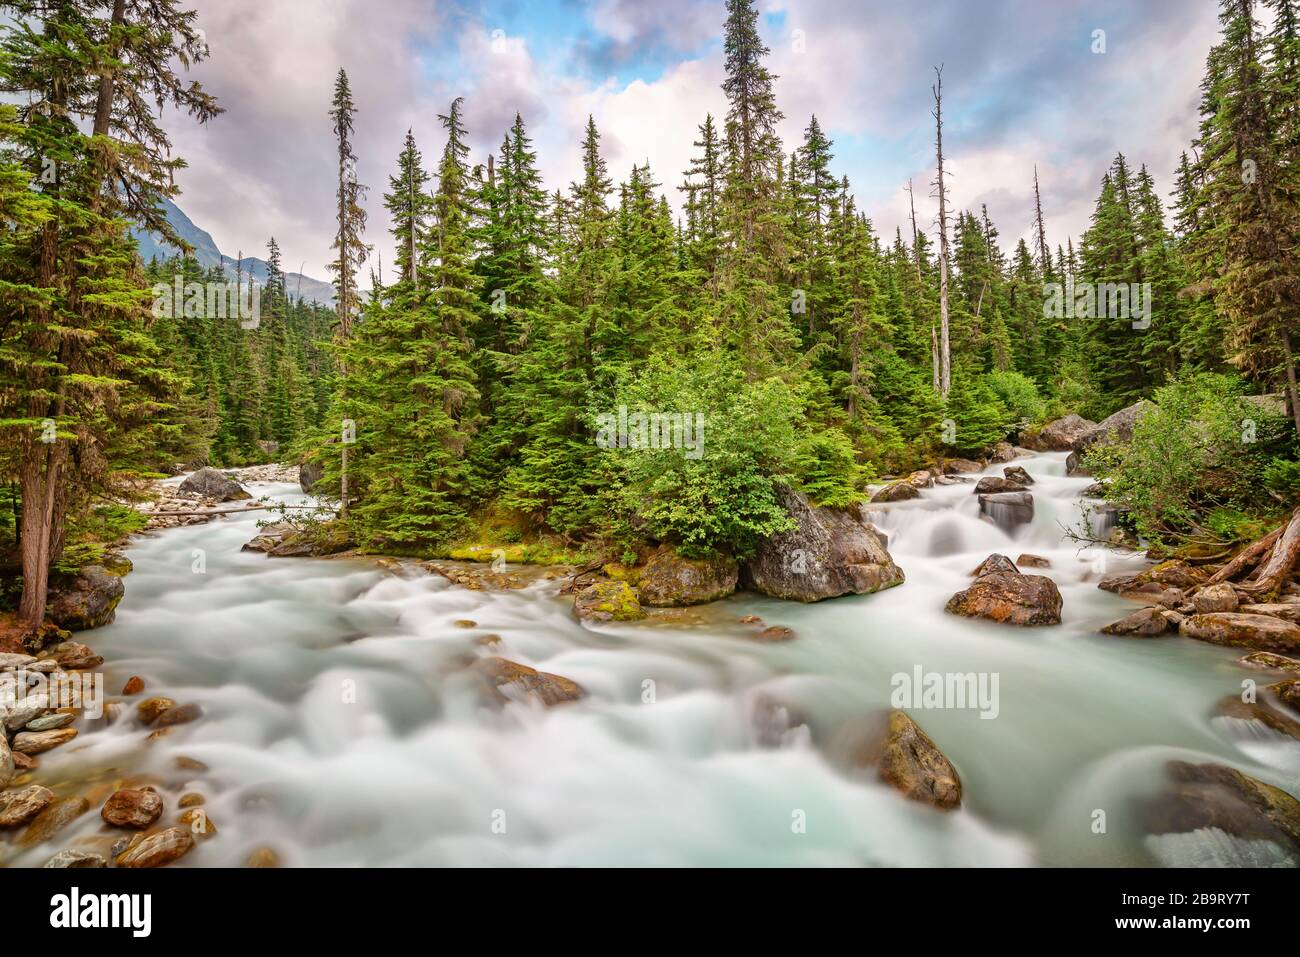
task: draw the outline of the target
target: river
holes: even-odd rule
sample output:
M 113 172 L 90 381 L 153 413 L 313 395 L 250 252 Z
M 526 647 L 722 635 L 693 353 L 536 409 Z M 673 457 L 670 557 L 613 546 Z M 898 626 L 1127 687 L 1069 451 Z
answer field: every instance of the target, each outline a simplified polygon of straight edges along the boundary
M 1144 834 L 1133 809 L 1138 799 L 1159 791 L 1170 758 L 1223 763 L 1300 794 L 1300 745 L 1252 722 L 1212 717 L 1216 702 L 1259 674 L 1237 665 L 1238 652 L 1176 637 L 1138 640 L 1100 635 L 1096 629 L 1138 607 L 1095 587 L 1101 573 L 1142 566 L 1140 559 L 1085 549 L 1065 538 L 1089 479 L 1066 477 L 1064 453 L 1018 459 L 1034 478 L 1034 521 L 1011 533 L 982 519 L 969 483 L 927 489 L 919 500 L 878 507 L 875 517 L 908 581 L 886 592 L 803 605 L 742 593 L 687 616 L 689 621 L 583 626 L 548 581 L 514 592 L 473 592 L 412 568 L 402 576 L 356 560 L 273 559 L 240 550 L 266 513 L 249 513 L 136 538 L 126 554 L 135 564 L 114 624 L 85 636 L 105 661 L 108 690 L 139 674 L 150 692 L 201 705 L 205 716 L 152 742 L 132 717 L 84 730 L 76 742 L 43 755 L 40 783 L 110 777 L 150 779 L 166 796 L 170 821 L 179 794 L 199 791 L 218 831 L 175 866 L 240 866 L 254 848 L 272 847 L 285 865 L 951 865 L 1056 866 L 1278 863 L 1276 846 L 1207 831 L 1157 837 Z M 964 807 L 949 814 L 907 801 L 871 776 L 848 776 L 830 762 L 801 722 L 830 726 L 889 708 L 894 675 L 927 672 L 997 673 L 997 716 L 984 718 L 978 709 L 908 709 L 962 775 Z M 1021 629 L 947 615 L 942 606 L 990 552 L 1043 555 L 1065 600 L 1061 626 Z M 493 652 L 578 681 L 589 696 L 549 710 L 523 703 L 485 709 L 463 667 L 476 656 Z M 33 865 L 103 828 L 93 812 L 9 863 Z M 755 643 L 745 614 L 795 629 L 794 641 Z M 305 501 L 297 486 L 265 483 L 251 489 L 292 504 Z M 207 771 L 180 770 L 179 755 L 203 762 Z M 502 638 L 492 650 L 474 640 L 488 633 Z

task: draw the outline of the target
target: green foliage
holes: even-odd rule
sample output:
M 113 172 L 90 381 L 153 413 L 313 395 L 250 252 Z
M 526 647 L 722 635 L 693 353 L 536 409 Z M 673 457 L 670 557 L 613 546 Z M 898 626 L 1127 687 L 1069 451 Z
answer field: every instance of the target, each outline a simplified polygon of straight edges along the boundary
M 749 381 L 722 353 L 673 364 L 658 358 L 619 392 L 618 403 L 633 411 L 679 412 L 703 419 L 703 433 L 695 435 L 698 447 L 658 449 L 614 448 L 602 452 L 618 477 L 611 491 L 621 516 L 634 516 L 645 529 L 612 529 L 672 543 L 691 558 L 724 551 L 742 557 L 750 554 L 761 538 L 792 525 L 776 496 L 775 483 L 790 480 L 798 462 L 800 398 L 777 378 Z
M 1046 414 L 1046 404 L 1040 395 L 1037 384 L 1029 377 L 1019 372 L 1011 370 L 995 370 L 987 375 L 986 380 L 990 390 L 1013 418 L 1016 425 L 1028 425 L 1042 422 Z
M 1257 514 L 1272 507 L 1264 488 L 1269 468 L 1279 451 L 1295 445 L 1284 418 L 1242 398 L 1242 381 L 1222 374 L 1200 373 L 1174 380 L 1154 393 L 1154 404 L 1137 419 L 1131 444 L 1095 446 L 1085 457 L 1085 463 L 1097 476 L 1109 480 L 1108 499 L 1126 511 L 1135 529 L 1145 538 L 1161 544 L 1211 535 L 1234 539 L 1243 514 Z

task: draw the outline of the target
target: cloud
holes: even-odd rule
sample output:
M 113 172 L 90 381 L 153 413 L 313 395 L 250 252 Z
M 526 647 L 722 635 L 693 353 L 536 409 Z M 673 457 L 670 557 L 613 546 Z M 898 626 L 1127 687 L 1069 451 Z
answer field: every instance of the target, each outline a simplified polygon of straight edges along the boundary
M 229 111 L 201 130 L 185 119 L 169 120 L 178 153 L 189 160 L 179 204 L 229 252 L 259 253 L 274 232 L 290 266 L 323 278 L 333 231 L 334 148 L 327 112 L 336 70 L 347 68 L 359 109 L 356 146 L 360 178 L 370 186 L 368 238 L 387 267 L 393 263 L 382 196 L 406 130 L 411 127 L 432 171 L 445 139 L 436 115 L 462 94 L 474 163 L 496 148 L 517 111 L 525 117 L 548 188 L 566 188 L 579 174 L 579 145 L 588 113 L 595 117 L 615 181 L 646 160 L 672 203 L 705 113 L 723 119 L 722 3 L 602 1 L 581 7 L 566 0 L 542 7 L 495 4 L 468 10 L 445 0 L 322 0 L 309 8 L 251 0 L 195 0 L 213 55 L 194 72 Z M 922 226 L 934 219 L 928 185 L 933 176 L 932 67 L 944 64 L 945 136 L 955 207 L 977 210 L 985 202 L 1008 247 L 1030 231 L 1033 166 L 1038 164 L 1052 244 L 1084 230 L 1101 175 L 1118 150 L 1148 166 L 1166 191 L 1178 156 L 1195 132 L 1198 87 L 1205 55 L 1217 34 L 1214 3 L 1152 0 L 1143 3 L 1013 0 L 900 2 L 833 0 L 766 0 L 761 6 L 787 151 L 797 145 L 813 112 L 836 144 L 835 171 L 848 176 L 860 204 L 886 239 L 907 222 L 906 180 L 913 178 Z M 1106 53 L 1093 53 L 1094 30 L 1106 30 Z

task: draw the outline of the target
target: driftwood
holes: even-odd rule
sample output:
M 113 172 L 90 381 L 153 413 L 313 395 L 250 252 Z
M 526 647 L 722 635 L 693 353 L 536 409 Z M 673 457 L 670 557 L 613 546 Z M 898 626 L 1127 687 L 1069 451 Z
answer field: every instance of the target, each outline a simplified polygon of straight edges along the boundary
M 170 511 L 166 510 L 154 511 L 142 511 L 141 514 L 152 517 L 165 516 L 193 516 L 197 515 L 208 516 L 221 515 L 270 509 L 318 509 L 320 506 L 267 504 L 267 505 L 248 506 L 237 508 L 218 510 Z
M 1267 535 L 1257 540 L 1239 553 L 1207 580 L 1206 584 L 1214 584 L 1227 581 L 1254 567 L 1271 548 L 1282 533 L 1284 527 L 1280 527 Z
M 1275 595 L 1281 591 L 1288 581 L 1300 555 L 1300 508 L 1298 508 L 1273 544 L 1266 559 L 1262 559 L 1254 579 L 1234 586 L 1241 590 L 1266 596 Z

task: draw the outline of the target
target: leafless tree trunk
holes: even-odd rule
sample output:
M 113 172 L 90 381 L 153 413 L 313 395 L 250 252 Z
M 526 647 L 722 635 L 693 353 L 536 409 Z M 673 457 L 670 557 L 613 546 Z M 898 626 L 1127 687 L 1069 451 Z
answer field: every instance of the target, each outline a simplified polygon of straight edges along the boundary
M 933 114 L 936 120 L 937 196 L 939 203 L 940 314 L 939 349 L 939 394 L 946 398 L 951 388 L 950 334 L 948 293 L 949 263 L 947 216 L 947 203 L 942 135 L 942 67 L 936 67 L 936 84 L 932 87 L 935 103 Z

